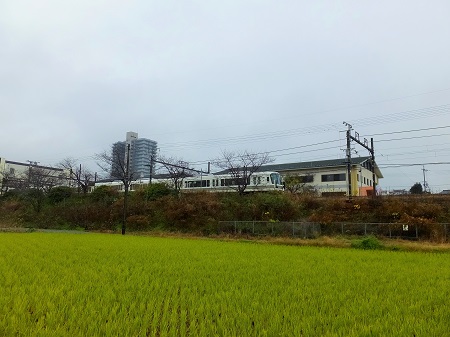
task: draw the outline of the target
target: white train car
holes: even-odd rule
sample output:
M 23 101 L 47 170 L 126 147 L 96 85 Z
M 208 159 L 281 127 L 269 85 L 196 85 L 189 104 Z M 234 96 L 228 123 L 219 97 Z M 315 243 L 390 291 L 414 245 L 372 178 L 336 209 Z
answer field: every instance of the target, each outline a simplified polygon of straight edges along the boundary
M 236 191 L 238 187 L 238 180 L 227 174 L 221 175 L 206 174 L 193 177 L 187 177 L 179 181 L 179 187 L 181 191 L 192 192 L 206 190 L 204 191 L 217 192 L 231 192 Z M 250 178 L 247 182 L 245 192 L 268 191 L 273 191 L 278 190 L 282 191 L 284 187 L 281 181 L 281 175 L 277 172 L 257 172 L 252 174 Z M 102 186 L 109 186 L 118 191 L 124 191 L 124 187 L 122 182 L 117 180 L 106 180 L 95 183 L 95 188 Z M 132 182 L 130 186 L 130 191 L 134 191 L 146 187 L 149 183 L 149 178 L 145 179 L 140 179 Z M 172 179 L 152 179 L 152 183 L 163 183 L 172 188 L 174 187 Z
M 118 180 L 104 179 L 106 180 L 102 180 L 95 182 L 95 184 L 93 188 L 91 188 L 89 192 L 91 192 L 96 188 L 103 186 L 107 186 L 110 187 L 115 190 L 123 192 L 124 190 L 124 186 L 122 182 Z
M 236 191 L 239 184 L 238 179 L 228 175 L 200 175 L 202 176 L 188 177 L 183 180 L 181 190 L 191 191 L 202 190 L 207 190 L 213 192 L 227 192 Z M 257 172 L 252 174 L 250 178 L 246 183 L 246 187 L 245 192 L 267 191 L 278 190 L 283 190 L 283 186 L 281 182 L 281 175 L 277 172 Z

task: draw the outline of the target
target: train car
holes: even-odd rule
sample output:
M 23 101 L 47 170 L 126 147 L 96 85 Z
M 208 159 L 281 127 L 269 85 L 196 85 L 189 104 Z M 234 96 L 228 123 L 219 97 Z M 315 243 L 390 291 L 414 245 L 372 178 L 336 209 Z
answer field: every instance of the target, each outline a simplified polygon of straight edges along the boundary
M 228 192 L 237 191 L 239 183 L 238 178 L 235 178 L 230 175 L 200 175 L 202 176 L 188 177 L 183 180 L 181 190 L 192 191 L 201 190 L 205 190 L 213 192 Z M 245 192 L 268 191 L 277 190 L 283 190 L 283 186 L 281 182 L 281 175 L 277 172 L 257 172 L 252 174 L 248 181 L 244 183 L 248 186 L 246 186 Z M 240 185 L 243 185 L 242 181 Z
M 122 182 L 118 180 L 107 179 L 103 179 L 105 180 L 102 180 L 95 182 L 94 188 L 91 188 L 90 191 L 91 192 L 96 188 L 103 186 L 107 186 L 110 187 L 115 190 L 124 192 L 124 186 Z
M 230 175 L 218 175 L 209 174 L 192 177 L 187 177 L 179 181 L 179 188 L 181 191 L 192 192 L 206 190 L 204 191 L 217 192 L 230 192 L 237 191 L 239 183 L 236 178 L 234 178 Z M 247 184 L 245 192 L 268 191 L 283 190 L 284 186 L 282 185 L 280 173 L 276 172 L 257 172 L 252 174 L 250 178 L 246 183 Z M 96 182 L 95 187 L 104 186 L 109 186 L 119 191 L 124 191 L 124 187 L 122 182 L 115 180 L 106 180 L 104 181 Z M 130 191 L 135 191 L 149 185 L 149 178 L 133 181 L 130 185 Z M 174 187 L 172 179 L 152 179 L 152 183 L 163 183 L 172 188 Z

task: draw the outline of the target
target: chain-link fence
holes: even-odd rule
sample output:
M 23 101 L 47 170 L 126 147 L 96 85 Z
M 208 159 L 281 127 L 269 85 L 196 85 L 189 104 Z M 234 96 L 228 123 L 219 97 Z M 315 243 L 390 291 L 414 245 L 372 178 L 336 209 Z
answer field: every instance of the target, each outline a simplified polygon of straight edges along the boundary
M 284 236 L 304 238 L 316 238 L 320 236 L 335 236 L 339 235 L 348 236 L 364 236 L 371 235 L 415 240 L 420 239 L 448 241 L 450 237 L 450 223 L 422 224 L 392 223 L 343 223 L 345 222 L 323 224 L 311 222 L 283 222 L 261 221 L 220 221 L 217 228 L 218 234 L 234 234 L 280 236 Z

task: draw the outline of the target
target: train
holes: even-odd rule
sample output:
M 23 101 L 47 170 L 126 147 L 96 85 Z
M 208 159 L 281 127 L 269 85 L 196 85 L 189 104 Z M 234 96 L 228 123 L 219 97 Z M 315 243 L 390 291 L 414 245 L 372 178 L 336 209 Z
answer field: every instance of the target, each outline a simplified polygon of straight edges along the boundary
M 230 192 L 237 191 L 239 183 L 238 179 L 229 174 L 206 174 L 190 177 L 186 177 L 178 181 L 178 188 L 180 191 L 193 192 L 198 191 L 221 192 Z M 254 172 L 247 181 L 245 192 L 270 191 L 281 191 L 285 189 L 282 183 L 280 174 L 277 172 L 270 171 L 268 172 Z M 122 182 L 118 180 L 107 180 L 96 181 L 94 189 L 100 186 L 109 186 L 119 191 L 124 191 L 124 186 Z M 144 188 L 149 185 L 149 178 L 134 180 L 130 185 L 130 191 L 135 191 Z M 174 181 L 170 178 L 152 178 L 152 184 L 161 183 L 165 184 L 174 189 Z

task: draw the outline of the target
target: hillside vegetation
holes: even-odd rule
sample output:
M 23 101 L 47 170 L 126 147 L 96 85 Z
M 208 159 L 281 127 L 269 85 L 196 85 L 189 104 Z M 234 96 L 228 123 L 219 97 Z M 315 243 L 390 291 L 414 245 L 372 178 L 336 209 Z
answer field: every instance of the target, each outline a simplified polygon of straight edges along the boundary
M 363 223 L 401 223 L 419 226 L 421 238 L 438 241 L 443 239 L 443 234 L 438 224 L 450 222 L 450 200 L 448 196 L 440 195 L 431 195 L 366 198 L 355 198 L 350 201 L 345 198 L 320 198 L 308 195 L 285 193 L 260 193 L 241 195 L 234 193 L 210 193 L 206 192 L 177 194 L 164 186 L 156 184 L 146 189 L 130 193 L 127 221 L 127 231 L 168 230 L 202 233 L 214 233 L 220 221 L 266 221 L 270 222 L 293 221 L 307 221 L 322 224 L 330 224 L 338 222 Z M 102 230 L 115 231 L 122 222 L 123 195 L 107 187 L 102 187 L 87 195 L 83 195 L 66 188 L 56 188 L 46 194 L 35 191 L 27 191 L 20 193 L 8 193 L 0 198 L 0 227 L 65 228 L 83 228 L 87 230 Z

